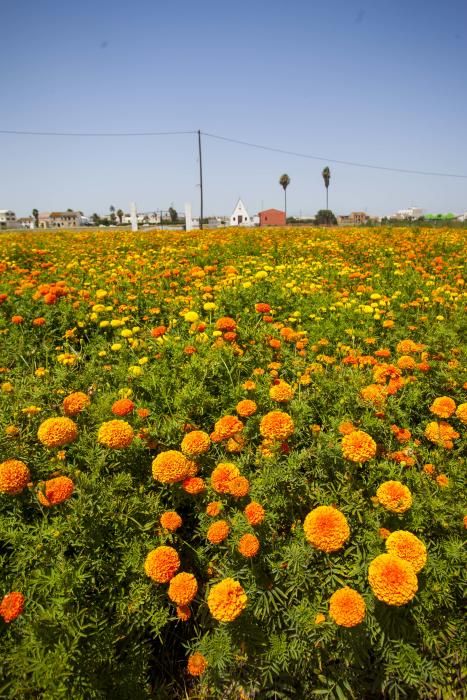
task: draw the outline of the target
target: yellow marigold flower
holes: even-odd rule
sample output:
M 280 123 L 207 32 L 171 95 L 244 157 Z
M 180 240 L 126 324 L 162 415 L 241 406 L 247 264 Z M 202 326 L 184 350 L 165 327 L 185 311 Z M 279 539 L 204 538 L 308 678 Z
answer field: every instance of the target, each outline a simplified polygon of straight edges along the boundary
M 123 449 L 130 446 L 134 437 L 134 431 L 130 424 L 122 420 L 111 420 L 102 424 L 99 429 L 97 439 L 100 444 L 106 447 L 114 449 Z
M 393 554 L 387 553 L 378 556 L 370 563 L 368 575 L 368 580 L 374 595 L 381 601 L 390 605 L 399 606 L 403 605 L 411 601 L 415 595 L 418 589 L 418 581 L 413 566 L 408 562 Z
M 5 393 L 11 393 L 14 391 L 14 387 L 12 383 L 10 382 L 3 382 L 0 387 L 2 392 Z
M 181 572 L 173 577 L 170 581 L 168 592 L 168 595 L 171 601 L 180 606 L 186 606 L 190 604 L 195 597 L 198 590 L 198 584 L 194 575 L 186 572 Z
M 284 441 L 292 435 L 294 431 L 294 424 L 292 418 L 286 413 L 279 411 L 273 411 L 268 413 L 261 419 L 260 426 L 260 432 L 263 437 L 276 441 Z
M 234 463 L 221 463 L 216 466 L 211 475 L 211 484 L 213 489 L 218 493 L 229 493 L 230 489 L 230 483 L 232 479 L 239 476 L 239 470 Z
M 208 665 L 206 658 L 199 652 L 196 652 L 188 657 L 187 670 L 190 675 L 196 677 L 201 676 L 205 671 Z
M 233 437 L 238 433 L 242 431 L 244 426 L 242 422 L 235 416 L 228 415 L 221 418 L 215 424 L 214 432 L 221 440 L 225 440 L 229 439 Z
M 69 499 L 73 493 L 74 489 L 74 483 L 69 477 L 63 476 L 59 476 L 46 481 L 38 492 L 38 498 L 41 504 L 47 507 L 50 507 L 61 503 Z
M 348 523 L 343 513 L 331 506 L 319 506 L 310 512 L 306 517 L 303 525 L 306 539 L 311 544 L 322 551 L 329 552 L 333 552 L 341 549 L 350 535 L 350 531 Z
M 177 552 L 174 548 L 167 546 L 161 546 L 150 551 L 147 556 L 144 565 L 145 572 L 153 581 L 160 583 L 166 583 L 170 581 L 179 569 L 180 565 L 180 560 Z
M 0 493 L 3 493 L 11 495 L 16 495 L 22 492 L 32 478 L 29 470 L 25 463 L 20 460 L 14 459 L 8 459 L 0 464 Z
M 387 481 L 380 485 L 377 490 L 376 495 L 379 503 L 388 511 L 398 513 L 404 513 L 412 506 L 412 495 L 408 487 L 397 481 Z
M 179 514 L 175 511 L 166 511 L 161 515 L 160 519 L 160 523 L 163 528 L 171 532 L 174 532 L 181 527 L 182 523 L 182 519 Z
M 27 414 L 25 415 L 32 416 L 38 414 L 42 410 L 41 408 L 34 405 L 32 405 L 22 409 L 22 413 Z
M 83 392 L 74 392 L 65 397 L 62 404 L 63 410 L 66 416 L 71 417 L 75 416 L 82 412 L 86 408 L 90 405 L 90 399 L 88 395 Z
M 250 524 L 250 525 L 255 526 L 260 524 L 263 522 L 265 515 L 264 509 L 258 502 L 252 501 L 245 507 L 244 512 L 245 516 Z
M 209 450 L 211 442 L 209 435 L 205 431 L 195 430 L 186 434 L 181 443 L 181 452 L 188 457 L 193 458 L 205 453 Z
M 241 555 L 247 558 L 251 558 L 257 555 L 259 551 L 260 547 L 260 543 L 258 539 L 255 535 L 247 533 L 240 538 L 238 545 L 238 550 Z
M 230 622 L 236 619 L 243 611 L 246 607 L 247 603 L 247 595 L 239 582 L 231 578 L 227 578 L 212 587 L 209 593 L 207 603 L 212 616 L 217 620 L 223 622 Z
M 344 436 L 342 440 L 342 450 L 344 458 L 356 463 L 363 463 L 372 459 L 376 453 L 376 442 L 365 432 L 360 430 L 356 430 Z
M 453 399 L 447 396 L 443 396 L 435 399 L 431 405 L 429 410 L 435 415 L 441 418 L 448 418 L 453 415 L 456 410 L 456 405 Z
M 457 407 L 456 414 L 457 417 L 462 423 L 467 424 L 467 403 L 462 403 Z
M 236 410 L 239 416 L 244 417 L 248 417 L 256 413 L 257 409 L 257 405 L 253 400 L 246 399 L 239 402 L 236 407 Z
M 326 619 L 325 615 L 321 613 L 317 613 L 317 614 L 315 617 L 315 623 L 316 625 L 321 624 L 326 621 Z
M 272 400 L 281 403 L 286 403 L 292 400 L 294 393 L 293 389 L 286 381 L 280 381 L 271 387 L 269 391 L 269 395 Z
M 199 316 L 196 312 L 192 311 L 190 311 L 184 314 L 184 320 L 188 322 L 192 323 L 198 320 Z
M 174 450 L 171 450 L 159 453 L 152 463 L 152 474 L 154 479 L 162 483 L 175 483 L 183 480 L 187 477 L 190 467 L 187 459 L 181 452 Z
M 408 562 L 413 566 L 415 573 L 418 573 L 425 565 L 427 558 L 427 553 L 425 545 L 414 535 L 407 531 L 399 530 L 391 533 L 386 540 L 386 549 L 388 553 L 395 555 Z
M 247 478 L 243 476 L 237 476 L 230 480 L 229 485 L 229 493 L 233 496 L 238 498 L 246 496 L 249 492 L 250 486 L 249 482 Z
M 329 615 L 337 625 L 345 627 L 353 627 L 361 623 L 364 619 L 366 608 L 363 597 L 356 591 L 347 586 L 334 592 L 330 599 L 329 608 Z
M 453 441 L 459 437 L 459 433 L 452 428 L 446 421 L 434 422 L 427 423 L 424 433 L 425 437 L 431 442 L 446 449 L 453 449 Z
M 48 447 L 61 447 L 66 445 L 75 441 L 78 435 L 78 429 L 76 424 L 69 417 L 56 417 L 47 419 L 41 423 L 38 430 L 37 437 L 42 444 Z
M 219 544 L 225 540 L 228 536 L 230 532 L 230 527 L 226 520 L 220 520 L 213 523 L 209 528 L 206 535 L 209 542 L 213 544 Z
M 19 428 L 14 425 L 10 425 L 5 428 L 5 434 L 10 438 L 14 438 L 19 436 L 20 432 Z

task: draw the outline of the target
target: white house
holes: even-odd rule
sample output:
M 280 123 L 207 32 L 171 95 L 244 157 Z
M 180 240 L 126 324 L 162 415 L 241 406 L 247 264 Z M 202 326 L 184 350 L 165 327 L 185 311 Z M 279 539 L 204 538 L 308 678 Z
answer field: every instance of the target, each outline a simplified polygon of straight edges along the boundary
M 11 210 L 0 210 L 0 229 L 4 229 L 17 228 L 17 224 L 16 217 L 15 213 Z
M 460 222 L 467 222 L 467 212 L 464 212 L 464 213 L 457 216 L 456 215 L 456 220 Z
M 423 209 L 416 207 L 412 207 L 400 210 L 395 214 L 394 218 L 405 220 L 410 219 L 417 219 L 423 216 Z
M 253 224 L 252 218 L 248 213 L 244 204 L 240 198 L 230 218 L 230 226 L 252 226 Z

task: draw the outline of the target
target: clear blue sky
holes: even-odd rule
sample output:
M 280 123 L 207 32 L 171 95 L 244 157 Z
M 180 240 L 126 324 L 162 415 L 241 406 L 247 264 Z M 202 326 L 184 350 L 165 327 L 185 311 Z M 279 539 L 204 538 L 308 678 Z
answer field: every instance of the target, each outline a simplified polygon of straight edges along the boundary
M 467 0 L 334 0 L 330 3 L 307 0 L 166 1 L 156 0 L 5 0 L 1 3 L 0 80 L 1 93 L 0 129 L 57 131 L 202 130 L 243 140 L 331 158 L 406 168 L 467 174 Z M 197 141 L 194 135 L 146 138 L 59 138 L 0 135 L 0 206 L 24 215 L 36 207 L 42 211 L 75 208 L 88 212 L 106 212 L 111 204 L 126 210 L 134 199 L 142 212 L 172 205 L 179 209 L 189 200 L 198 213 Z M 284 171 L 291 176 L 287 205 L 290 214 L 314 213 L 325 204 L 321 173 L 325 163 L 204 139 L 205 213 L 230 214 L 239 194 L 252 214 L 263 207 L 282 207 L 283 196 L 277 180 Z M 432 212 L 467 210 L 467 181 L 373 171 L 329 163 L 332 171 L 329 205 L 337 214 L 361 209 L 380 215 L 416 204 Z

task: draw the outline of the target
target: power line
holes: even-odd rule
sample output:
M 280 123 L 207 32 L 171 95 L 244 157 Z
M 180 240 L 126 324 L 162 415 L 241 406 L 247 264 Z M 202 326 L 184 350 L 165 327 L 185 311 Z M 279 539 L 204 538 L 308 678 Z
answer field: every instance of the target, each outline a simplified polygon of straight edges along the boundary
M 174 135 L 195 134 L 198 132 L 194 130 L 190 131 L 173 131 L 151 132 L 53 132 L 31 131 L 7 130 L 0 130 L 0 134 L 21 135 L 40 136 L 63 137 L 137 137 L 160 136 Z

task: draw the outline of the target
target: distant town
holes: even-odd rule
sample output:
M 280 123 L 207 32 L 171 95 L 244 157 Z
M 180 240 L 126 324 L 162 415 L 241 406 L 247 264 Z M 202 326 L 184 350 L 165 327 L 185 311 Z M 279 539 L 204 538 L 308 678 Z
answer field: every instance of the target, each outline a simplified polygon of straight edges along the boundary
M 13 229 L 68 229 L 84 227 L 117 227 L 131 226 L 134 230 L 140 227 L 170 227 L 190 230 L 200 226 L 199 218 L 191 217 L 191 206 L 187 204 L 182 214 L 171 206 L 166 210 L 161 209 L 139 213 L 133 205 L 133 211 L 128 213 L 111 206 L 108 213 L 86 215 L 80 210 L 68 209 L 64 211 L 40 212 L 35 208 L 29 216 L 19 217 L 11 209 L 0 209 L 0 230 Z M 467 223 L 467 212 L 458 214 L 450 213 L 431 214 L 418 207 L 410 207 L 382 217 L 370 215 L 361 211 L 355 211 L 348 214 L 335 215 L 331 210 L 321 210 L 315 215 L 294 217 L 286 215 L 285 211 L 273 208 L 267 209 L 251 215 L 243 202 L 240 198 L 231 214 L 224 216 L 207 216 L 202 223 L 205 228 L 272 226 L 311 224 L 323 225 L 356 226 L 397 222 L 431 221 Z

